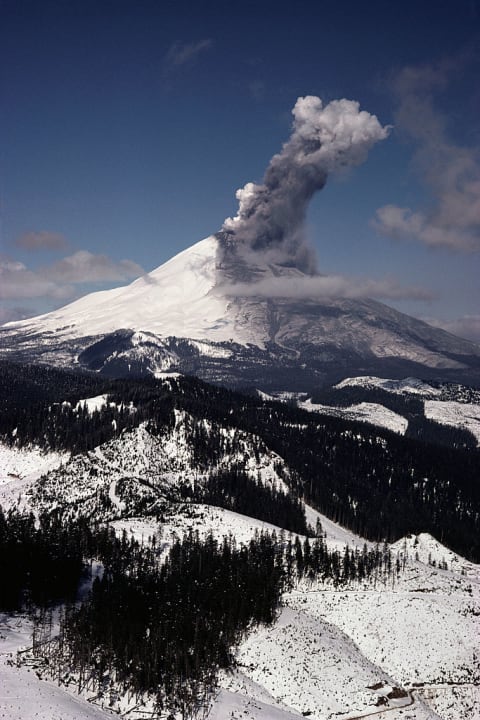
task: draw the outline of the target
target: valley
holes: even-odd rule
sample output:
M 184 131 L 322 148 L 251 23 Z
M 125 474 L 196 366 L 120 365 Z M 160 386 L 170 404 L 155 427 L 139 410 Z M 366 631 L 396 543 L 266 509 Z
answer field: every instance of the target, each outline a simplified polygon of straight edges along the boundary
M 23 391 L 16 398 L 14 379 L 5 383 L 2 403 L 8 403 L 8 423 L 2 425 L 0 503 L 6 513 L 19 511 L 61 518 L 66 525 L 87 519 L 92 527 L 109 527 L 118 539 L 155 552 L 158 564 L 167 563 L 178 544 L 196 538 L 195 542 L 241 549 L 270 537 L 290 569 L 284 579 L 273 618 L 243 630 L 233 649 L 233 662 L 216 670 L 203 701 L 158 715 L 217 719 L 278 720 L 305 717 L 323 720 L 362 718 L 472 720 L 478 717 L 480 578 L 476 527 L 469 508 L 476 505 L 477 446 L 461 422 L 431 443 L 374 425 L 376 418 L 330 417 L 316 399 L 309 408 L 301 397 L 283 402 L 264 396 L 239 394 L 176 375 L 133 381 L 66 375 L 60 370 L 9 365 L 2 377 L 15 375 Z M 1 649 L 6 692 L 0 700 L 0 716 L 21 719 L 25 717 L 97 718 L 119 713 L 134 720 L 151 717 L 156 705 L 149 692 L 122 690 L 113 673 L 104 687 L 73 668 L 59 674 L 40 649 L 31 654 L 32 617 L 16 612 L 1 615 Z M 417 403 L 432 400 L 476 408 L 477 394 L 459 386 L 423 384 L 410 378 L 400 388 L 378 388 L 380 381 L 370 378 L 366 389 L 357 378 L 323 392 L 330 408 L 335 396 L 340 410 L 361 392 L 374 394 L 410 423 Z M 382 486 L 382 518 L 374 515 L 375 495 L 364 490 Z M 313 570 L 311 555 L 326 553 L 330 569 Z M 454 514 L 448 499 L 453 491 L 458 502 Z M 427 517 L 433 501 L 437 519 Z M 355 458 L 360 485 L 349 458 Z M 55 620 L 51 631 L 53 639 L 58 631 Z

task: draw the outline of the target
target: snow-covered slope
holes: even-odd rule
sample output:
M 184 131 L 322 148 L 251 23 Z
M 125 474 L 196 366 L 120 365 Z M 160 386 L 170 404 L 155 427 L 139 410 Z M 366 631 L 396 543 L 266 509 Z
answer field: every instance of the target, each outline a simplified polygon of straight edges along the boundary
M 209 720 L 292 720 L 297 717 L 309 717 L 313 720 L 334 720 L 339 717 L 349 720 L 369 715 L 399 720 L 478 720 L 480 639 L 478 620 L 480 613 L 480 569 L 447 550 L 431 536 L 424 534 L 401 539 L 391 547 L 394 559 L 398 556 L 401 571 L 389 579 L 379 575 L 378 582 L 355 582 L 338 589 L 330 582 L 303 580 L 283 598 L 284 607 L 273 627 L 259 627 L 249 634 L 238 647 L 236 669 L 221 674 L 218 691 L 209 712 Z M 71 688 L 68 693 L 20 667 L 0 666 L 3 678 L 0 716 L 21 720 L 52 717 L 61 719 L 112 717 L 108 712 L 88 705 Z M 247 543 L 260 529 L 275 530 L 280 539 L 280 529 L 229 511 L 211 507 L 179 505 L 159 523 L 153 518 L 125 518 L 113 522 L 119 533 L 124 530 L 144 542 L 154 535 L 166 550 L 175 537 L 190 529 L 204 535 L 211 530 L 217 539 L 231 533 L 239 543 Z M 29 641 L 24 627 L 16 628 L 11 617 L 0 619 L 0 661 Z M 320 515 L 329 548 L 361 547 L 363 541 Z M 128 695 L 121 702 L 122 711 L 133 720 L 144 720 L 149 709 Z M 309 520 L 313 523 L 317 514 L 310 509 Z M 438 568 L 445 561 L 448 569 Z
M 21 651 L 31 644 L 31 622 L 25 617 L 0 614 L 0 720 L 105 720 L 112 717 L 111 713 L 93 705 L 84 698 L 70 692 L 55 683 L 40 679 L 31 667 L 25 666 L 18 667 L 15 663 L 17 651 Z
M 144 424 L 96 448 L 92 453 L 75 455 L 59 469 L 53 469 L 37 481 L 23 487 L 24 503 L 37 510 L 59 508 L 69 515 L 80 514 L 99 519 L 108 519 L 147 512 L 151 514 L 165 503 L 165 499 L 180 499 L 179 492 L 182 483 L 200 482 L 213 472 L 228 469 L 238 465 L 253 478 L 261 477 L 262 482 L 285 492 L 287 487 L 277 471 L 280 466 L 286 474 L 288 470 L 280 457 L 267 449 L 260 439 L 238 430 L 221 427 L 211 428 L 205 420 L 204 429 L 219 452 L 217 460 L 212 459 L 206 464 L 197 457 L 192 438 L 198 427 L 187 414 L 175 411 L 175 426 L 160 436 L 152 435 Z M 0 488 L 0 505 L 2 497 Z
M 185 250 L 160 267 L 124 287 L 90 294 L 62 308 L 38 317 L 5 325 L 1 330 L 1 355 L 8 358 L 71 365 L 78 363 L 88 368 L 118 375 L 146 370 L 153 373 L 169 370 L 192 371 L 207 379 L 248 382 L 261 366 L 266 376 L 278 376 L 282 370 L 293 368 L 310 383 L 321 378 L 327 371 L 338 373 L 339 367 L 376 367 L 385 360 L 396 367 L 400 363 L 440 370 L 464 370 L 479 365 L 480 348 L 372 300 L 320 298 L 301 293 L 302 286 L 311 287 L 310 278 L 296 268 L 274 265 L 246 268 L 240 263 L 222 264 L 222 234 L 206 238 Z M 277 283 L 279 276 L 295 282 L 301 297 L 269 297 L 264 289 L 271 280 Z M 249 281 L 244 281 L 246 271 Z
M 380 389 L 391 393 L 398 394 L 417 395 L 422 397 L 431 398 L 441 396 L 441 390 L 430 385 L 417 378 L 411 377 L 399 380 L 391 379 L 387 379 L 371 376 L 362 376 L 353 378 L 346 378 L 335 386 L 336 389 L 342 389 L 350 387 L 357 387 L 371 389 Z
M 395 559 L 398 555 L 401 571 L 392 578 L 379 577 L 378 582 L 357 582 L 336 589 L 330 582 L 304 580 L 284 595 L 281 613 L 273 627 L 258 627 L 243 640 L 236 655 L 236 669 L 220 674 L 218 689 L 208 715 L 209 720 L 290 720 L 305 716 L 317 720 L 354 719 L 371 715 L 398 720 L 477 720 L 480 695 L 479 653 L 480 568 L 451 553 L 432 537 L 425 534 L 401 539 L 391 547 Z M 0 698 L 0 717 L 16 720 L 31 720 L 35 717 L 90 720 L 111 717 L 110 712 L 84 702 L 91 692 L 78 699 L 73 686 L 64 690 L 24 668 L 8 665 L 9 654 L 28 645 L 28 628 L 21 619 L 4 616 L 0 618 L 0 671 L 2 675 L 2 694 Z M 218 508 L 195 506 L 187 511 L 179 507 L 160 524 L 153 518 L 130 518 L 113 522 L 119 532 L 126 531 L 145 543 L 154 534 L 166 549 L 175 537 L 190 529 L 205 534 L 212 530 L 217 539 L 231 533 L 239 543 L 247 543 L 260 529 L 274 529 L 261 522 Z M 331 547 L 361 546 L 362 540 L 322 517 L 327 545 Z M 143 720 L 149 708 L 127 695 L 119 702 L 123 712 L 134 720 Z M 447 569 L 437 567 L 445 560 Z
M 213 291 L 216 281 L 216 238 L 212 235 L 182 252 L 152 272 L 141 277 L 124 287 L 89 294 L 58 310 L 33 319 L 12 324 L 17 328 L 39 329 L 43 332 L 55 332 L 66 337 L 94 336 L 112 332 L 122 328 L 141 330 L 164 337 L 172 336 L 224 340 L 232 336 L 233 327 L 228 329 L 227 300 Z
M 427 418 L 433 420 L 438 423 L 452 426 L 467 430 L 475 436 L 480 446 L 480 405 L 462 403 L 455 401 L 446 401 L 426 400 L 424 404 L 424 411 Z
M 311 400 L 300 402 L 298 406 L 306 410 L 336 417 L 340 417 L 349 420 L 365 422 L 390 430 L 399 434 L 404 435 L 408 426 L 408 420 L 399 414 L 377 403 L 364 402 L 345 407 L 333 407 L 325 405 L 312 403 Z
M 23 505 L 25 501 L 25 493 L 40 476 L 59 467 L 68 461 L 69 454 L 65 452 L 48 452 L 38 447 L 19 448 L 0 442 L 0 505 L 6 508 L 18 504 Z
M 388 379 L 371 376 L 360 376 L 345 379 L 333 387 L 340 395 L 344 391 L 354 390 L 379 391 L 407 398 L 411 397 L 419 399 L 423 405 L 424 417 L 437 423 L 469 431 L 480 446 L 480 391 L 454 383 L 439 383 L 433 385 L 413 377 L 402 379 Z M 304 409 L 351 419 L 367 421 L 379 426 L 404 434 L 408 425 L 407 419 L 377 403 L 362 402 L 346 407 L 334 407 L 314 403 L 308 398 L 297 403 Z M 407 405 L 405 409 L 408 415 Z

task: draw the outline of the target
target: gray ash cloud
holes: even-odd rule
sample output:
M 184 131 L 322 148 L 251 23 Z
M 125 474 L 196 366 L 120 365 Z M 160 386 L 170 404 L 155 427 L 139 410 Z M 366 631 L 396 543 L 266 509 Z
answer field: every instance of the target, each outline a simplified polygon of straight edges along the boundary
M 343 99 L 333 101 L 324 106 L 320 98 L 312 96 L 298 98 L 292 112 L 294 117 L 292 133 L 280 152 L 271 159 L 261 184 L 248 183 L 235 194 L 240 203 L 237 216 L 225 219 L 222 229 L 224 261 L 235 258 L 247 265 L 266 265 L 273 264 L 290 266 L 313 275 L 316 269 L 315 255 L 305 238 L 304 227 L 308 205 L 314 194 L 323 188 L 330 173 L 362 163 L 373 145 L 388 136 L 388 128 L 382 127 L 375 116 L 360 110 L 358 102 Z

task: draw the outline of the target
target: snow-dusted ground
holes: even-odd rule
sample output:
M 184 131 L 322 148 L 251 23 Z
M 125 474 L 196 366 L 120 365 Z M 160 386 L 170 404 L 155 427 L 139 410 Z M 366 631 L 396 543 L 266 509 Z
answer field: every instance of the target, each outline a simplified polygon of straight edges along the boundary
M 181 537 L 191 530 L 203 538 L 211 531 L 214 537 L 219 541 L 232 533 L 238 544 L 245 544 L 258 532 L 275 532 L 280 540 L 282 534 L 288 539 L 289 533 L 272 524 L 221 508 L 202 504 L 179 504 L 177 510 L 167 514 L 161 524 L 154 518 L 128 518 L 116 520 L 110 523 L 120 535 L 124 530 L 129 537 L 133 536 L 138 542 L 147 543 L 153 536 L 168 549 L 176 537 Z M 315 529 L 318 517 L 326 534 L 326 544 L 330 550 L 342 550 L 346 547 L 363 549 L 365 542 L 369 548 L 372 544 L 330 520 L 320 513 L 307 505 L 305 506 L 307 522 Z
M 332 550 L 336 549 L 340 550 L 344 549 L 347 545 L 352 549 L 357 548 L 361 550 L 365 544 L 370 548 L 374 544 L 355 534 L 349 530 L 334 522 L 308 505 L 305 505 L 305 511 L 307 522 L 315 531 L 317 520 L 318 518 L 322 524 L 322 529 L 326 534 L 326 542 L 329 549 Z
M 301 587 L 284 596 L 287 606 L 334 625 L 353 641 L 362 655 L 393 678 L 398 685 L 409 690 L 416 701 L 425 701 L 443 720 L 478 720 L 480 716 L 480 567 L 466 561 L 444 547 L 427 533 L 400 540 L 391 547 L 395 557 L 398 551 L 404 569 L 394 583 L 379 584 L 375 587 L 351 588 L 335 591 L 313 584 Z M 449 570 L 439 569 L 438 565 L 445 562 Z
M 480 446 L 480 405 L 464 403 L 455 401 L 447 401 L 425 400 L 424 407 L 425 417 L 439 423 L 456 427 L 470 431 L 475 437 Z
M 287 720 L 308 715 L 313 720 L 348 720 L 369 715 L 390 720 L 479 720 L 480 596 L 480 567 L 464 560 L 426 533 L 398 540 L 391 548 L 405 570 L 393 581 L 339 588 L 305 580 L 285 596 L 278 622 L 272 628 L 257 627 L 240 645 L 237 657 L 239 664 L 235 672 L 221 674 L 220 687 L 208 720 Z M 182 478 L 192 459 L 188 445 L 188 417 L 179 415 L 172 435 L 154 439 L 141 427 L 125 438 L 121 454 L 114 440 L 98 449 L 88 457 L 69 460 L 58 479 L 58 493 L 65 487 L 65 474 L 71 476 L 78 501 L 94 490 L 104 471 L 109 498 L 120 512 L 123 500 L 119 497 L 116 479 L 133 472 L 148 479 L 155 468 L 170 483 Z M 94 720 L 110 716 L 71 693 L 38 678 L 32 669 L 9 665 L 7 654 L 28 641 L 28 625 L 15 626 L 12 618 L 4 620 L 0 640 L 0 717 L 16 720 Z M 153 518 L 131 518 L 114 521 L 115 528 L 146 542 L 153 536 L 166 552 L 176 536 L 192 530 L 204 536 L 211 530 L 219 540 L 232 533 L 238 543 L 246 543 L 259 530 L 275 531 L 280 538 L 282 529 L 233 512 L 205 505 L 177 504 L 160 526 Z M 66 460 L 59 454 L 44 455 L 35 449 L 21 451 L 0 446 L 3 483 L 0 487 L 0 503 L 6 495 L 13 501 L 29 482 L 47 469 Z M 332 549 L 363 547 L 364 540 L 307 507 L 307 519 L 314 529 L 318 517 L 327 536 L 327 545 Z M 238 438 L 241 452 L 252 459 L 251 472 L 259 472 L 266 482 L 282 484 L 274 469 L 277 458 L 267 452 L 254 457 L 247 436 Z M 388 707 L 376 705 L 394 686 L 402 689 L 403 697 L 388 699 Z M 146 715 L 129 711 L 130 720 L 142 720 Z M 173 448 L 178 459 L 171 465 Z M 89 474 L 93 466 L 98 474 Z M 56 491 L 55 481 L 50 489 Z
M 12 447 L 0 442 L 0 505 L 6 508 L 17 503 L 19 498 L 23 498 L 25 492 L 35 480 L 49 471 L 57 468 L 68 461 L 69 453 L 53 452 L 46 452 L 37 447 L 20 448 Z
M 338 390 L 348 387 L 378 388 L 378 389 L 397 394 L 409 394 L 418 395 L 422 397 L 433 397 L 440 396 L 442 391 L 428 384 L 417 378 L 411 377 L 399 380 L 381 378 L 374 376 L 361 376 L 352 378 L 346 378 L 335 386 Z
M 82 698 L 51 682 L 39 679 L 32 667 L 24 666 L 17 667 L 15 663 L 17 651 L 30 645 L 31 628 L 30 623 L 25 617 L 0 614 L 0 720 L 106 720 L 115 716 L 109 711 L 98 708 Z
M 288 475 L 288 469 L 281 458 L 270 450 L 257 438 L 250 434 L 228 427 L 215 427 L 219 444 L 224 450 L 217 462 L 209 467 L 199 467 L 192 441 L 192 423 L 189 415 L 175 411 L 176 424 L 161 436 L 151 435 L 144 424 L 96 448 L 86 455 L 75 455 L 57 472 L 51 471 L 39 487 L 30 485 L 29 500 L 32 507 L 49 509 L 59 505 L 75 514 L 80 506 L 82 514 L 100 519 L 110 518 L 121 513 L 126 501 L 131 509 L 136 501 L 145 501 L 152 507 L 177 489 L 182 482 L 202 479 L 212 472 L 228 468 L 237 463 L 254 478 L 260 477 L 263 482 L 286 492 L 287 486 L 277 471 L 280 466 Z M 113 504 L 107 509 L 99 503 L 99 495 L 108 497 Z M 206 433 L 213 432 L 211 425 L 205 420 L 202 426 Z
M 479 716 L 480 598 L 480 568 L 448 550 L 428 534 L 401 539 L 391 547 L 406 567 L 398 579 L 337 589 L 307 580 L 284 596 L 284 607 L 275 626 L 257 628 L 241 643 L 237 655 L 237 670 L 220 674 L 220 688 L 209 714 L 209 720 L 289 720 L 307 715 L 314 720 L 348 720 L 368 716 L 400 720 L 478 720 Z M 160 527 L 154 519 L 134 518 L 114 522 L 115 528 L 146 542 L 154 535 L 166 551 L 174 538 L 191 528 L 205 535 L 210 529 L 219 540 L 230 532 L 239 543 L 246 542 L 260 529 L 280 529 L 232 512 L 203 505 L 179 506 Z M 5 680 L 5 718 L 71 720 L 107 717 L 80 700 L 37 678 L 32 672 L 5 665 L 5 656 L 0 656 L 0 673 Z M 329 547 L 362 546 L 364 541 L 320 515 Z M 15 634 L 11 620 L 9 629 L 0 640 L 0 653 L 8 652 L 26 641 L 25 628 Z M 377 705 L 396 686 L 404 696 L 388 700 L 388 706 Z M 307 507 L 307 516 L 313 525 L 319 513 Z M 132 720 L 147 717 L 139 712 L 127 713 Z M 23 700 L 35 694 L 36 704 Z M 447 571 L 437 567 L 447 562 Z
M 365 659 L 351 640 L 337 627 L 300 610 L 287 607 L 283 609 L 275 625 L 270 628 L 260 628 L 250 635 L 242 644 L 236 657 L 245 675 L 269 692 L 276 700 L 281 702 L 288 708 L 317 717 L 329 717 L 335 714 L 364 709 L 377 701 L 377 694 L 366 688 L 377 683 L 392 685 L 391 679 L 383 672 Z
M 230 534 L 234 536 L 238 544 L 247 544 L 257 531 L 276 532 L 278 536 L 282 532 L 281 528 L 262 521 L 221 508 L 199 504 L 179 505 L 178 511 L 166 516 L 165 521 L 161 525 L 153 518 L 131 518 L 116 520 L 109 524 L 120 534 L 124 529 L 128 536 L 132 536 L 140 542 L 146 543 L 154 535 L 166 550 L 170 547 L 175 538 L 180 538 L 191 530 L 198 533 L 202 540 L 211 531 L 214 537 L 219 541 Z
M 315 404 L 310 399 L 298 403 L 299 407 L 309 411 L 316 412 L 346 419 L 367 422 L 386 429 L 391 430 L 399 434 L 404 435 L 408 426 L 408 420 L 399 414 L 387 408 L 380 404 L 364 402 L 352 405 L 348 407 L 335 407 L 319 404 Z
M 436 388 L 416 378 L 407 378 L 403 380 L 384 379 L 372 376 L 361 376 L 363 377 L 347 378 L 334 387 L 340 390 L 351 387 L 359 387 L 367 389 L 378 389 L 398 395 L 411 395 L 424 398 L 424 413 L 425 417 L 438 423 L 471 431 L 480 446 L 480 405 L 478 401 L 462 397 L 461 386 L 454 388 Z M 298 406 L 306 410 L 339 417 L 349 420 L 364 421 L 404 435 L 408 427 L 408 420 L 399 414 L 392 411 L 380 404 L 363 402 L 346 407 L 338 407 L 312 403 L 311 399 L 298 399 Z M 447 399 L 450 393 L 455 393 L 459 400 Z M 275 398 L 261 394 L 266 400 Z
M 480 717 L 480 674 L 478 660 L 480 653 L 479 615 L 480 611 L 480 568 L 468 562 L 463 569 L 467 576 L 455 570 L 443 571 L 420 562 L 408 555 L 404 573 L 392 584 L 334 590 L 315 583 L 305 583 L 283 597 L 287 607 L 274 628 L 258 628 L 242 645 L 238 654 L 241 670 L 262 692 L 266 691 L 288 708 L 317 719 L 354 718 L 377 713 L 375 693 L 366 687 L 381 683 L 402 688 L 409 695 L 402 700 L 410 706 L 395 710 L 393 700 L 389 700 L 388 718 L 476 720 Z M 261 693 L 225 677 L 221 686 L 262 699 Z M 437 543 L 432 542 L 431 554 L 439 560 L 449 553 Z M 428 536 L 422 536 L 419 543 L 426 552 Z M 262 717 L 253 714 L 246 717 Z

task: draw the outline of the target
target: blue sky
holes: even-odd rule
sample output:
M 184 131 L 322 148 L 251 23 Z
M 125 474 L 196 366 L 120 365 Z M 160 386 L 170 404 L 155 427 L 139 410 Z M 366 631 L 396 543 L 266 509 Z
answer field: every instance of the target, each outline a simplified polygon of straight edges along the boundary
M 480 125 L 480 54 L 480 4 L 479 0 L 367 2 L 307 0 L 282 5 L 277 2 L 158 2 L 114 0 L 0 0 L 0 320 L 49 310 L 90 291 L 123 284 L 220 228 L 225 218 L 236 213 L 235 191 L 249 181 L 261 181 L 268 162 L 290 135 L 293 106 L 299 96 L 316 95 L 326 102 L 343 98 L 355 100 L 384 125 L 393 125 L 388 138 L 376 144 L 363 164 L 340 177 L 329 177 L 326 187 L 313 198 L 307 218 L 307 236 L 317 252 L 319 270 L 359 282 L 376 281 L 401 290 L 386 294 L 386 303 L 480 341 Z

